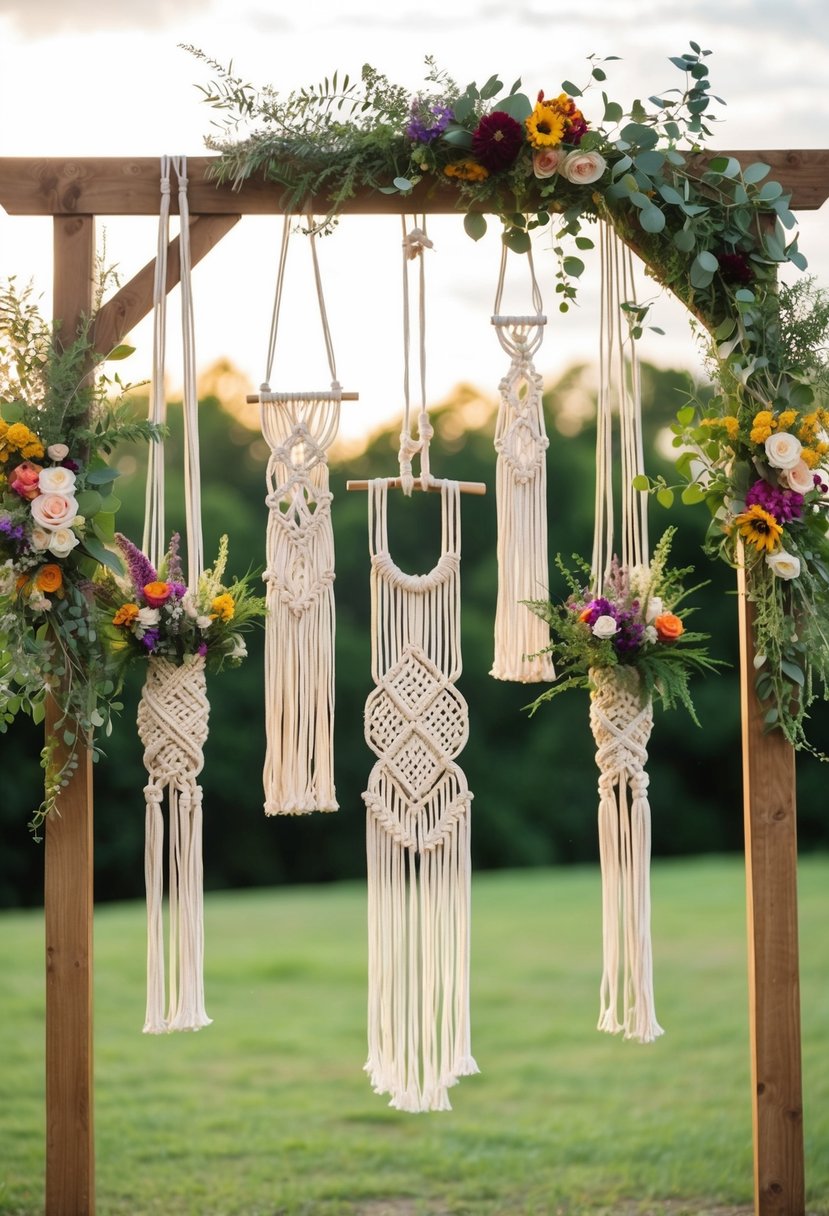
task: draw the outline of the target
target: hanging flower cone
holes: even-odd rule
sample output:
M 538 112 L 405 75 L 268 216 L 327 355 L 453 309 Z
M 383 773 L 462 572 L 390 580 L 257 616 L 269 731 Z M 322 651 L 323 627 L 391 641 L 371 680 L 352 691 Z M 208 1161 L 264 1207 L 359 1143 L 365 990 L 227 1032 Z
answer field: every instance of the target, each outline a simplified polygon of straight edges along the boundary
M 639 676 L 634 669 L 617 667 L 591 670 L 590 722 L 596 744 L 596 762 L 600 770 L 598 819 L 603 898 L 603 974 L 601 983 L 599 1029 L 649 1043 L 664 1032 L 657 1022 L 654 1006 L 649 873 L 651 842 L 650 809 L 648 799 L 647 748 L 653 721 L 651 700 L 641 703 Z M 623 989 L 619 992 L 620 953 Z
M 203 766 L 203 747 L 208 735 L 209 702 L 207 698 L 204 657 L 196 655 L 190 662 L 179 665 L 162 658 L 150 658 L 137 716 L 138 733 L 144 746 L 144 763 L 147 771 L 145 872 L 148 907 L 148 991 L 145 1033 L 200 1029 L 212 1022 L 205 1012 L 203 972 L 202 792 L 197 780 Z M 169 813 L 169 1002 L 165 1011 L 165 969 L 162 914 L 164 834 L 162 804 L 166 789 Z

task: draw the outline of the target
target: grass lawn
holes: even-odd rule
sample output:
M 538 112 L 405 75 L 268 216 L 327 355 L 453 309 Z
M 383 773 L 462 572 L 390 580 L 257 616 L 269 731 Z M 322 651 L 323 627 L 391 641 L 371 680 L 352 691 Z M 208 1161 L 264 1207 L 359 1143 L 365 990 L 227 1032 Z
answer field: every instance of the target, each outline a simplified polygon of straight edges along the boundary
M 217 894 L 207 897 L 207 1005 L 215 1024 L 196 1035 L 143 1036 L 144 909 L 137 904 L 102 906 L 96 920 L 96 1119 L 98 1216 L 448 1216 L 599 1216 L 735 1214 L 751 1210 L 752 1180 L 743 875 L 737 858 L 658 863 L 653 878 L 657 1011 L 667 1034 L 651 1046 L 628 1043 L 596 1032 L 600 937 L 598 872 L 593 868 L 482 874 L 473 887 L 473 1048 L 482 1072 L 452 1089 L 452 1113 L 414 1116 L 390 1111 L 365 1079 L 365 894 L 357 884 Z M 43 1002 L 42 915 L 23 912 L 0 914 L 0 1214 L 33 1216 L 43 1210 Z M 829 858 L 807 857 L 800 870 L 802 1003 L 808 1211 L 829 1216 L 829 934 L 826 929 Z

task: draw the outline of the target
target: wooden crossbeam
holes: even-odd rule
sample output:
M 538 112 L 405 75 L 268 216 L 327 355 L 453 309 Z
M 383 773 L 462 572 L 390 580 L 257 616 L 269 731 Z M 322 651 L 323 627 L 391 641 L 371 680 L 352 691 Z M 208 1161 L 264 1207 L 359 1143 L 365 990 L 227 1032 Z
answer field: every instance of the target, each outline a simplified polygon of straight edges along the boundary
M 0 203 L 10 215 L 52 215 L 85 213 L 99 215 L 158 215 L 159 198 L 159 158 L 96 158 L 0 158 Z M 190 157 L 187 162 L 189 207 L 192 215 L 247 214 L 271 215 L 282 212 L 282 187 L 261 177 L 249 178 L 237 192 L 230 184 L 219 184 L 209 175 L 217 157 Z M 708 154 L 732 156 L 745 165 L 758 160 L 771 166 L 771 176 L 792 194 L 791 208 L 802 210 L 817 210 L 829 196 L 829 150 L 716 151 Z M 455 187 L 423 180 L 410 195 L 388 195 L 362 188 L 342 204 L 344 214 L 396 214 L 424 211 L 434 214 L 458 212 L 460 199 Z M 323 198 L 311 208 L 316 214 L 324 214 L 329 206 Z

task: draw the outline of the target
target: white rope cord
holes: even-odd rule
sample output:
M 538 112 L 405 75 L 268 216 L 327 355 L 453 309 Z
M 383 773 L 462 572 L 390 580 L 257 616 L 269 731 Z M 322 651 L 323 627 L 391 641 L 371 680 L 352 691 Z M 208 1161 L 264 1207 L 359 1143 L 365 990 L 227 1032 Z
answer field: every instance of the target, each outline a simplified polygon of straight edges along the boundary
M 500 311 L 506 275 L 507 247 L 503 245 L 492 323 L 501 346 L 510 358 L 510 368 L 499 384 L 499 407 L 495 433 L 498 585 L 494 634 L 494 659 L 490 674 L 496 679 L 535 682 L 555 679 L 555 672 L 550 656 L 542 653 L 550 644 L 550 626 L 529 610 L 524 601 L 544 599 L 549 593 L 546 481 L 546 451 L 549 445 L 543 417 L 543 385 L 532 360 L 541 345 L 546 319 L 542 312 L 542 302 L 530 250 L 527 255 L 535 314 L 527 316 L 502 315 Z
M 331 390 L 315 392 L 273 392 L 270 387 L 284 287 L 291 221 L 286 215 L 283 228 L 267 357 L 267 376 L 260 393 L 260 426 L 271 451 L 266 474 L 268 518 L 266 541 L 265 711 L 266 753 L 263 777 L 265 813 L 271 815 L 337 810 L 333 757 L 334 697 L 334 552 L 327 454 L 338 430 L 342 392 L 337 376 L 314 235 L 309 238 L 325 348 L 331 376 Z
M 409 1112 L 450 1109 L 447 1089 L 461 1077 L 479 1071 L 471 1053 L 469 1004 L 470 864 L 470 805 L 472 796 L 456 759 L 468 739 L 468 708 L 454 684 L 461 671 L 460 632 L 460 543 L 458 483 L 441 483 L 442 525 L 441 556 L 428 575 L 407 575 L 394 564 L 388 549 L 387 480 L 374 480 L 369 485 L 369 544 L 371 556 L 372 677 L 376 686 L 365 706 L 365 738 L 377 757 L 366 789 L 369 947 L 368 1058 L 365 1066 L 375 1092 L 390 1094 L 390 1106 Z
M 433 480 L 430 471 L 429 450 L 433 432 L 426 405 L 426 360 L 425 273 L 424 250 L 434 247 L 426 232 L 425 214 L 419 223 L 408 232 L 406 217 L 401 217 L 403 233 L 403 333 L 404 375 L 403 379 L 404 413 L 400 439 L 399 459 L 401 487 L 408 497 L 412 493 L 414 478 L 412 463 L 415 456 L 419 456 L 421 488 L 425 491 Z M 411 335 L 409 265 L 411 260 L 418 260 L 418 317 L 420 404 L 417 422 L 417 439 L 412 433 L 410 391 L 410 347 Z
M 655 1014 L 650 918 L 650 808 L 648 800 L 647 747 L 653 722 L 651 702 L 641 706 L 637 673 L 629 668 L 593 670 L 590 719 L 597 750 L 596 761 L 600 771 L 598 820 L 602 883 L 603 925 L 603 971 L 600 989 L 599 1029 L 648 1043 L 663 1033 Z M 623 565 L 630 568 L 648 563 L 647 495 L 632 488 L 633 477 L 644 471 L 640 385 L 635 343 L 627 331 L 620 304 L 635 299 L 631 257 L 609 225 L 605 225 L 601 245 L 602 260 L 601 357 L 596 456 L 596 510 L 592 570 L 594 594 L 602 595 L 614 556 L 614 480 L 613 407 L 619 416 L 619 493 Z
M 150 657 L 136 719 L 149 781 L 144 789 L 146 810 L 145 872 L 148 924 L 146 1033 L 199 1029 L 211 1023 L 204 1006 L 203 958 L 202 793 L 198 783 L 209 716 L 203 658 L 197 656 L 191 663 L 177 666 L 162 658 Z M 186 167 L 185 157 L 161 157 L 161 197 L 154 289 L 153 373 L 150 398 L 150 419 L 163 427 L 166 420 L 166 288 L 170 217 L 170 168 L 178 177 L 184 368 L 183 394 L 185 517 L 189 588 L 194 589 L 203 570 L 195 352 Z M 146 493 L 143 547 L 156 570 L 166 551 L 164 444 L 161 440 L 150 445 Z M 166 790 L 169 809 L 169 906 L 167 983 L 163 934 L 164 836 L 163 803 Z

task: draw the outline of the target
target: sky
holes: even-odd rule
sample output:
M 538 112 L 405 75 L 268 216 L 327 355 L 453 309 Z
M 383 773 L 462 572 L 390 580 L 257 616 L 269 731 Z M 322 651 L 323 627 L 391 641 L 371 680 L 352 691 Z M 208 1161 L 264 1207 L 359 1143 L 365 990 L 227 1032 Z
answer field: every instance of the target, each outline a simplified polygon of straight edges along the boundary
M 713 52 L 709 63 L 714 91 L 727 101 L 713 146 L 756 149 L 829 147 L 829 112 L 824 84 L 829 76 L 829 10 L 822 0 L 790 0 L 785 6 L 768 0 L 684 0 L 603 0 L 557 12 L 539 0 L 496 4 L 486 0 L 420 0 L 393 6 L 386 0 L 313 0 L 290 6 L 275 0 L 4 0 L 0 0 L 0 156 L 201 155 L 215 114 L 201 101 L 197 85 L 209 83 L 210 73 L 178 45 L 193 44 L 255 84 L 270 84 L 284 94 L 339 70 L 355 75 L 366 61 L 416 93 L 427 54 L 462 84 L 498 73 L 507 85 L 520 76 L 529 95 L 557 92 L 563 79 L 585 79 L 588 54 L 621 57 L 608 65 L 607 93 L 624 105 L 680 83 L 681 76 L 667 61 L 694 40 Z M 343 434 L 354 437 L 399 414 L 403 403 L 400 220 L 350 216 L 319 247 L 339 380 L 361 400 L 343 407 Z M 434 249 L 427 263 L 427 397 L 437 403 L 464 381 L 493 396 L 507 368 L 490 323 L 500 252 L 496 227 L 477 245 L 464 235 L 460 215 L 428 219 Z M 264 378 L 281 219 L 246 216 L 194 271 L 197 357 L 201 368 L 227 357 L 256 385 Z M 272 387 L 324 388 L 329 377 L 314 303 L 309 253 L 297 236 L 291 248 Z M 545 379 L 554 379 L 574 360 L 593 362 L 598 345 L 598 273 L 589 265 L 575 311 L 560 317 L 553 297 L 555 266 L 546 235 L 536 245 L 536 265 L 549 321 L 536 366 Z M 33 281 L 48 311 L 51 276 L 51 221 L 7 216 L 0 209 L 0 276 Z M 155 253 L 156 221 L 112 217 L 101 224 L 108 262 L 126 280 Z M 684 311 L 671 301 L 660 301 L 653 317 L 668 333 L 644 340 L 641 355 L 659 365 L 699 368 L 699 359 Z M 801 246 L 819 280 L 829 285 L 829 230 L 823 212 L 800 214 Z M 522 259 L 510 258 L 505 311 L 530 311 L 528 285 Z M 150 375 L 151 331 L 147 321 L 131 334 L 138 351 L 121 371 L 135 381 Z M 167 372 L 172 390 L 180 383 L 176 301 L 167 314 L 171 335 Z M 599 94 L 583 105 L 588 118 L 601 119 Z M 651 298 L 655 286 L 640 276 L 639 298 Z

